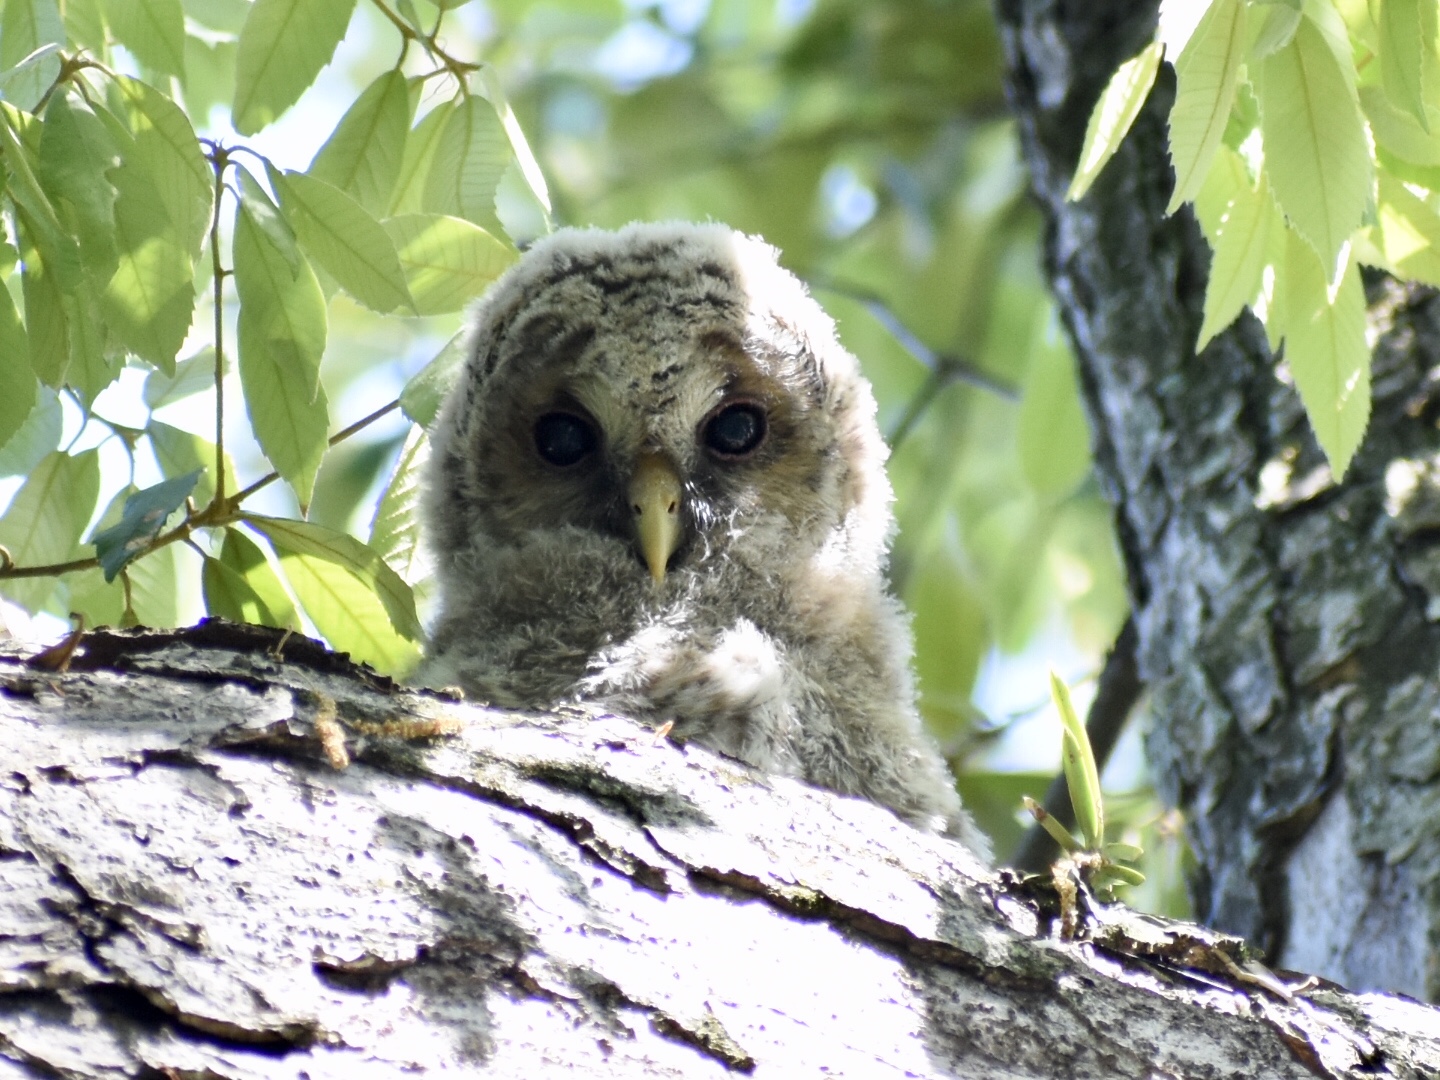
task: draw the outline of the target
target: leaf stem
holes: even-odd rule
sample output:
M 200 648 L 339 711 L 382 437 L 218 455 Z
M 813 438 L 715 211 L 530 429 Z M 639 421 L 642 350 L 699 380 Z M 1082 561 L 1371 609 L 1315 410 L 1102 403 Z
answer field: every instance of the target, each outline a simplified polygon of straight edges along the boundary
M 212 261 L 214 324 L 215 399 L 216 403 L 215 430 L 215 488 L 211 506 L 218 507 L 226 503 L 225 483 L 224 408 L 223 284 L 227 273 L 222 266 L 220 250 L 220 223 L 222 202 L 225 189 L 224 175 L 230 163 L 229 149 L 216 142 L 212 147 L 211 161 L 215 176 L 215 189 L 210 241 Z
M 438 42 L 438 34 L 443 16 L 443 9 L 432 31 L 427 35 L 413 27 L 389 7 L 385 0 L 372 0 L 373 4 L 397 30 L 405 41 L 414 41 L 439 62 L 456 80 L 463 94 L 469 94 L 468 75 L 480 69 L 481 65 L 460 60 L 446 52 Z

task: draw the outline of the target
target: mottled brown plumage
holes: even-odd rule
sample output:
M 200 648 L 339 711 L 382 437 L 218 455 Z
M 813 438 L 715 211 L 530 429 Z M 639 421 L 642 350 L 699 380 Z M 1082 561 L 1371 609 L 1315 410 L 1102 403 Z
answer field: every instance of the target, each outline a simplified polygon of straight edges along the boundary
M 487 294 L 475 311 L 468 361 L 435 427 L 426 498 L 427 536 L 436 558 L 441 604 L 423 677 L 507 706 L 540 707 L 581 698 L 652 720 L 760 768 L 882 803 L 921 827 L 949 832 L 983 856 L 989 848 L 959 803 L 951 777 L 915 713 L 907 619 L 884 585 L 883 569 L 893 522 L 872 393 L 829 320 L 766 244 L 718 225 L 640 224 L 615 232 L 564 230 L 537 243 Z

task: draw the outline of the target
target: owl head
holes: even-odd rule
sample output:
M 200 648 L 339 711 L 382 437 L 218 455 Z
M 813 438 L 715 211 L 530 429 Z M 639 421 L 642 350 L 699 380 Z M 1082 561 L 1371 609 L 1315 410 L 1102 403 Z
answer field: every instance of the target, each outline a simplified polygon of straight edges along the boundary
M 606 588 L 631 590 L 646 603 L 684 592 L 725 565 L 743 567 L 753 576 L 778 582 L 794 564 L 879 575 L 890 530 L 890 489 L 882 468 L 886 451 L 874 422 L 874 401 L 853 357 L 836 340 L 833 324 L 766 243 L 716 224 L 633 224 L 617 232 L 566 228 L 536 243 L 491 289 L 475 310 L 467 363 L 434 429 L 427 499 L 429 534 L 441 578 L 474 578 L 495 553 L 529 547 L 563 563 L 572 549 L 607 550 Z

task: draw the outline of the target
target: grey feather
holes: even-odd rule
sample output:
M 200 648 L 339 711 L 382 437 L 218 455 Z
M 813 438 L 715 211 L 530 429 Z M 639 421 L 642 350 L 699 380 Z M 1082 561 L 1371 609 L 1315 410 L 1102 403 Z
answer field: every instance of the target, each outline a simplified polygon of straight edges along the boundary
M 767 245 L 721 225 L 634 224 L 617 232 L 565 229 L 540 241 L 495 284 L 474 310 L 468 360 L 432 431 L 424 510 L 441 603 L 420 678 L 432 685 L 457 684 L 474 697 L 512 707 L 541 707 L 582 699 L 652 721 L 760 768 L 881 803 L 919 827 L 949 833 L 986 859 L 989 845 L 962 808 L 949 771 L 915 711 L 908 620 L 883 581 L 893 520 L 873 397 L 855 359 L 837 341 L 833 324 Z M 629 485 L 642 455 L 660 456 L 679 479 L 681 539 L 658 583 L 638 552 Z M 578 465 L 551 465 L 537 451 L 536 420 L 554 412 L 581 418 L 599 440 Z M 708 418 L 737 402 L 761 413 L 766 433 L 755 450 L 733 460 L 706 446 Z

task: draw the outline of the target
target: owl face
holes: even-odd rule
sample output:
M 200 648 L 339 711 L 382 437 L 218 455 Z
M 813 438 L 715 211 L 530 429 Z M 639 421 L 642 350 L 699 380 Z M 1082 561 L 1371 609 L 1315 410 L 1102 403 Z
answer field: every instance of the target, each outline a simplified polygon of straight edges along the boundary
M 818 309 L 765 245 L 717 226 L 643 227 L 644 233 L 567 232 L 536 246 L 489 296 L 479 312 L 463 390 L 452 397 L 437 434 L 450 545 L 519 544 L 539 533 L 574 528 L 609 539 L 629 552 L 638 586 L 647 577 L 660 589 L 720 558 L 769 566 L 779 554 L 801 560 L 826 544 L 877 488 L 844 450 L 857 440 L 878 457 L 869 395 Z

